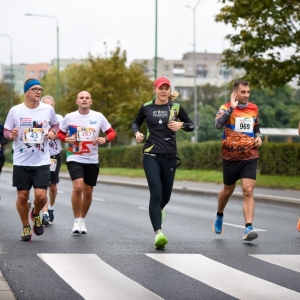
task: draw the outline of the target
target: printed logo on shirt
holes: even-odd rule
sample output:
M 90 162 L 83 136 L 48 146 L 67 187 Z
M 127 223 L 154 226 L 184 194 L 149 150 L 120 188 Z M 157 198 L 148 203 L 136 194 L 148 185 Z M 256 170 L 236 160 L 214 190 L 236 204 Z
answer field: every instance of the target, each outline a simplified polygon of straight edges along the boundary
M 164 118 L 162 117 L 167 117 L 168 115 L 168 111 L 163 111 L 159 110 L 157 111 L 153 111 L 153 117 Z
M 20 126 L 23 127 L 31 127 L 32 125 L 32 119 L 30 118 L 20 118 Z
M 97 121 L 95 120 L 96 121 L 90 120 L 89 119 L 90 124 L 97 124 Z

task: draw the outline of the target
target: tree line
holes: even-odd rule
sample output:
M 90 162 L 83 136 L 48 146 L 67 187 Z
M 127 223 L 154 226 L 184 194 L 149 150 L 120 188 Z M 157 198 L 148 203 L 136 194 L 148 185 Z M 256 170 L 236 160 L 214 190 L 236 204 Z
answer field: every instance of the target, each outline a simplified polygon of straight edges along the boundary
M 260 126 L 272 128 L 296 128 L 300 119 L 299 105 L 300 99 L 300 90 L 294 90 L 286 84 L 292 80 L 297 80 L 300 86 L 300 0 L 254 0 L 250 1 L 240 0 L 218 0 L 224 5 L 216 16 L 215 21 L 231 25 L 235 32 L 225 37 L 230 43 L 229 48 L 224 50 L 222 54 L 221 63 L 228 67 L 232 67 L 245 70 L 244 79 L 251 83 L 251 93 L 250 100 L 259 106 Z M 128 144 L 132 137 L 131 128 L 131 123 L 140 106 L 153 98 L 152 89 L 153 82 L 144 74 L 145 64 L 131 64 L 127 66 L 126 52 L 118 47 L 109 58 L 105 58 L 89 56 L 83 65 L 70 65 L 64 70 L 60 72 L 61 84 L 60 98 L 56 105 L 57 112 L 63 115 L 76 109 L 75 100 L 78 92 L 85 90 L 91 93 L 93 100 L 92 109 L 102 112 L 118 132 L 116 143 L 121 144 Z M 198 141 L 204 141 L 220 139 L 221 135 L 220 131 L 215 129 L 214 124 L 215 115 L 221 104 L 228 101 L 232 88 L 232 82 L 227 86 L 220 87 L 208 85 L 197 87 L 197 110 L 200 122 L 198 133 Z M 4 122 L 9 109 L 9 88 L 3 81 L 0 85 L 0 122 Z M 56 95 L 56 71 L 54 67 L 42 80 L 44 94 Z M 193 120 L 194 118 L 193 94 L 190 99 L 186 101 L 179 100 Z M 179 132 L 178 139 L 184 141 L 190 141 L 190 134 Z M 14 93 L 14 104 L 22 102 L 24 96 Z
M 78 93 L 83 90 L 90 92 L 93 100 L 92 109 L 103 113 L 118 133 L 116 144 L 121 145 L 130 143 L 132 137 L 131 124 L 141 105 L 153 98 L 152 88 L 154 83 L 144 74 L 144 64 L 132 64 L 127 67 L 126 52 L 118 48 L 109 58 L 103 58 L 90 56 L 83 65 L 71 65 L 61 72 L 61 99 L 57 100 L 56 107 L 56 112 L 63 115 L 77 109 L 75 101 Z M 293 90 L 289 85 L 280 87 L 260 89 L 252 87 L 250 100 L 259 106 L 260 127 L 280 128 L 297 127 L 300 119 L 300 112 L 299 108 L 300 96 L 299 90 Z M 232 89 L 232 84 L 220 87 L 208 84 L 201 86 L 197 86 L 197 107 L 199 118 L 198 141 L 219 140 L 221 137 L 221 131 L 214 128 L 214 118 L 219 108 L 223 103 L 228 102 Z M 0 83 L 0 119 L 3 123 L 9 108 L 9 88 L 6 84 Z M 56 71 L 54 67 L 41 81 L 44 90 L 43 94 L 56 95 Z M 175 100 L 182 104 L 192 120 L 194 119 L 194 96 L 192 93 L 189 100 L 182 100 L 180 96 Z M 191 135 L 181 131 L 178 135 L 178 141 L 191 141 Z M 21 103 L 24 96 L 14 93 L 14 104 Z

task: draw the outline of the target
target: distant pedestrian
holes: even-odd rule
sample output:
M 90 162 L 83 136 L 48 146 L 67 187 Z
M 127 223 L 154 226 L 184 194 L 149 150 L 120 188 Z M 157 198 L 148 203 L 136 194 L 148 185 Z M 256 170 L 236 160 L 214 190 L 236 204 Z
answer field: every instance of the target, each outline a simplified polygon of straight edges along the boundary
M 76 103 L 79 110 L 67 114 L 61 123 L 58 133 L 58 138 L 62 141 L 68 143 L 67 160 L 67 167 L 73 184 L 73 188 L 71 200 L 75 220 L 73 225 L 72 234 L 87 234 L 85 219 L 92 202 L 93 187 L 96 186 L 100 167 L 98 155 L 98 145 L 108 143 L 115 139 L 116 135 L 114 130 L 102 113 L 94 111 L 90 109 L 93 101 L 89 92 L 83 91 L 77 95 Z M 100 130 L 107 135 L 99 138 Z
M 137 142 L 143 142 L 145 139 L 145 144 L 143 148 L 143 165 L 147 180 L 150 192 L 149 215 L 155 234 L 154 244 L 157 249 L 164 249 L 168 241 L 167 237 L 162 233 L 162 226 L 165 216 L 165 208 L 169 201 L 171 196 L 176 170 L 177 158 L 176 131 L 182 130 L 189 132 L 194 131 L 194 125 L 181 105 L 172 101 L 177 97 L 177 93 L 171 93 L 171 84 L 168 78 L 160 77 L 155 80 L 153 90 L 156 96 L 156 99 L 148 102 L 141 106 L 137 115 L 132 124 L 132 128 Z M 146 120 L 147 130 L 146 136 L 140 132 L 140 128 L 144 120 Z
M 221 106 L 216 116 L 215 123 L 216 128 L 220 129 L 223 128 L 222 152 L 221 156 L 223 160 L 223 179 L 224 185 L 222 191 L 219 193 L 217 210 L 213 226 L 213 231 L 217 234 L 221 234 L 223 231 L 224 210 L 231 196 L 235 189 L 237 180 L 241 179 L 242 190 L 244 199 L 243 210 L 245 225 L 243 240 L 247 241 L 251 241 L 258 238 L 258 233 L 252 226 L 254 215 L 255 204 L 253 194 L 256 180 L 257 164 L 259 156 L 258 149 L 262 144 L 262 137 L 258 122 L 258 106 L 249 102 L 250 92 L 249 82 L 243 80 L 239 80 L 234 83 L 232 93 L 229 102 Z
M 36 235 L 42 235 L 44 231 L 41 218 L 39 214 L 46 202 L 47 189 L 50 183 L 50 171 L 49 140 L 55 139 L 55 134 L 58 129 L 58 122 L 54 110 L 51 106 L 40 102 L 41 94 L 43 90 L 40 82 L 36 79 L 31 78 L 25 81 L 24 86 L 25 102 L 12 107 L 9 112 L 4 125 L 4 136 L 8 139 L 14 141 L 13 146 L 13 186 L 17 188 L 18 197 L 16 205 L 23 227 L 21 240 L 30 242 L 32 234 L 28 219 L 28 203 L 29 193 L 32 186 L 34 187 L 34 208 L 31 210 L 30 217 L 33 222 L 33 230 Z
M 8 140 L 4 138 L 3 134 L 4 128 L 2 124 L 0 124 L 0 176 L 1 178 L 2 169 L 4 165 L 5 161 L 4 145 L 5 145 L 9 142 Z M 0 196 L 0 201 L 1 199 L 1 194 Z
M 43 225 L 49 225 L 53 224 L 54 220 L 54 206 L 57 194 L 57 185 L 59 182 L 59 174 L 61 166 L 61 153 L 60 155 L 62 149 L 61 142 L 57 137 L 56 133 L 53 140 L 49 140 L 50 160 L 50 165 L 51 183 L 49 189 L 49 206 L 48 203 L 48 199 L 46 204 L 43 208 L 43 212 L 42 221 Z M 50 105 L 55 109 L 55 101 L 53 97 L 49 95 L 41 97 L 41 102 Z M 60 124 L 63 119 L 62 115 L 56 114 L 57 119 Z

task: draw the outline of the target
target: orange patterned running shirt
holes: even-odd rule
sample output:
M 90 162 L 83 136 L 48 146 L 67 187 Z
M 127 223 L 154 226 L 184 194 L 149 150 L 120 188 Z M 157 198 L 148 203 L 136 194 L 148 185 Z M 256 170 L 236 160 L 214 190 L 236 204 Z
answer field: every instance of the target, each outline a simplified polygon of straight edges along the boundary
M 259 157 L 258 149 L 255 145 L 255 134 L 254 129 L 258 124 L 258 106 L 248 101 L 248 105 L 244 108 L 240 108 L 236 107 L 233 111 L 231 115 L 225 125 L 222 140 L 222 152 L 221 157 L 226 160 L 236 161 L 241 160 L 247 160 L 254 159 Z M 216 116 L 216 120 L 223 115 L 230 107 L 230 103 L 227 103 L 221 106 Z

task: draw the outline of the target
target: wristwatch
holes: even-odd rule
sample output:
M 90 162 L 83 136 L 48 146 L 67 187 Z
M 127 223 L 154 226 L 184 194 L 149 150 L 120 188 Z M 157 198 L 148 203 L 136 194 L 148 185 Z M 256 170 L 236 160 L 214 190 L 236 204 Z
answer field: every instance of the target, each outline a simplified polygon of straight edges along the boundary
M 108 138 L 106 137 L 105 136 L 106 143 L 109 143 L 110 142 Z
M 263 138 L 263 135 L 261 133 L 257 133 L 256 136 L 256 137 L 260 137 Z

